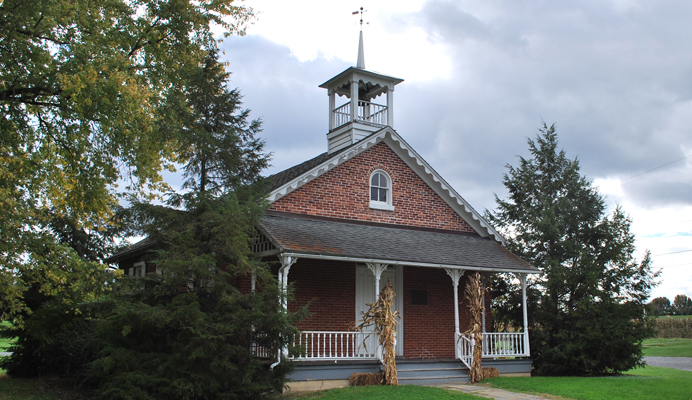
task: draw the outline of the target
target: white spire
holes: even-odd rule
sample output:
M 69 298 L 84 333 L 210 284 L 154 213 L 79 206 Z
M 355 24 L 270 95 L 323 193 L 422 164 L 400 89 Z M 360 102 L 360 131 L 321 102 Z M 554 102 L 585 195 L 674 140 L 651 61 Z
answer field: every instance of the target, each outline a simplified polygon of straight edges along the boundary
M 360 34 L 359 41 L 358 56 L 356 68 L 365 69 L 364 56 L 363 37 L 363 33 L 361 29 Z

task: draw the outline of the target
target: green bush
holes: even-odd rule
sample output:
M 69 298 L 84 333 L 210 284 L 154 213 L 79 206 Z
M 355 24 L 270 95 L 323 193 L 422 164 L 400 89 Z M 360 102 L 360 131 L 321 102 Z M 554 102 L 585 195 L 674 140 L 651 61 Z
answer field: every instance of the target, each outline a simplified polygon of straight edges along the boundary
M 657 338 L 675 338 L 692 339 L 692 318 L 659 318 L 656 320 L 655 333 Z

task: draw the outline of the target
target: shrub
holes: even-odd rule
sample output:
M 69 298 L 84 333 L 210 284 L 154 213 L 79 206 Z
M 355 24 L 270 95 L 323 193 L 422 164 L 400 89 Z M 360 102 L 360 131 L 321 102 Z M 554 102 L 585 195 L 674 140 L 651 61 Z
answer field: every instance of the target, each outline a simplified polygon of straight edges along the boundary
M 692 339 L 692 318 L 659 318 L 656 320 L 655 333 L 657 338 L 677 338 Z

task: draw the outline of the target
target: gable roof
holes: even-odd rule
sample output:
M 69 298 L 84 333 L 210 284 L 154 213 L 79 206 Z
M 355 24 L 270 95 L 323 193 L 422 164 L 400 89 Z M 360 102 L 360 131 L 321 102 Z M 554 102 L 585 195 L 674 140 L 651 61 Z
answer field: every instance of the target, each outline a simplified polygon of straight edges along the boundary
M 362 262 L 379 262 L 394 265 L 407 265 L 442 268 L 464 268 L 483 271 L 504 272 L 535 273 L 537 269 L 511 252 L 495 241 L 475 235 L 458 232 L 400 226 L 388 224 L 372 224 L 355 221 L 314 217 L 269 211 L 262 218 L 259 224 L 261 230 L 267 235 L 282 254 L 303 258 L 325 259 Z
M 273 181 L 270 185 L 268 197 L 269 202 L 273 202 L 288 194 L 336 167 L 357 156 L 378 143 L 384 142 L 431 188 L 482 237 L 491 237 L 495 240 L 504 244 L 506 240 L 460 195 L 394 130 L 390 127 L 386 127 L 361 140 L 332 154 L 324 153 L 314 158 L 271 176 L 267 178 Z

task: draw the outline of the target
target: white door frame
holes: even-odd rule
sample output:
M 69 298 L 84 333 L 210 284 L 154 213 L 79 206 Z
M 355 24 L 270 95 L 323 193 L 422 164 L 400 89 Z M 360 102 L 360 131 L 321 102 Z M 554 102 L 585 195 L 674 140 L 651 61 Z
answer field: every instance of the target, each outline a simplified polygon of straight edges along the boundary
M 394 305 L 394 309 L 399 311 L 399 318 L 397 326 L 397 337 L 396 350 L 397 356 L 404 356 L 404 319 L 403 315 L 404 311 L 403 274 L 403 266 L 390 266 L 382 273 L 380 281 L 380 290 L 393 275 L 395 292 Z M 369 303 L 375 301 L 373 292 L 375 278 L 372 271 L 363 264 L 356 264 L 356 297 L 355 318 L 358 322 L 362 317 L 361 312 L 364 311 L 364 305 L 367 301 Z M 370 279 L 369 284 L 364 285 L 361 279 Z

